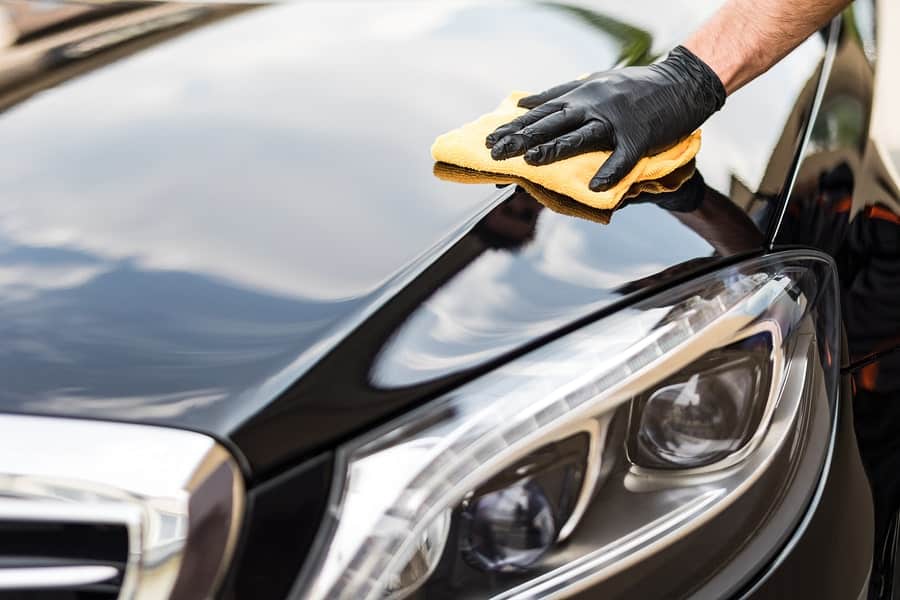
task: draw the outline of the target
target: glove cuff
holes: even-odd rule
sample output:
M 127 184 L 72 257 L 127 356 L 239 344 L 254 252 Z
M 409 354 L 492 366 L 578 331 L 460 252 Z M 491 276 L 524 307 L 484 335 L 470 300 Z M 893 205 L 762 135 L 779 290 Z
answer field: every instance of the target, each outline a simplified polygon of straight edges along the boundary
M 669 64 L 683 72 L 697 82 L 701 89 L 702 96 L 710 102 L 709 115 L 721 109 L 725 102 L 727 94 L 724 85 L 713 69 L 688 49 L 680 45 L 671 50 L 664 62 Z

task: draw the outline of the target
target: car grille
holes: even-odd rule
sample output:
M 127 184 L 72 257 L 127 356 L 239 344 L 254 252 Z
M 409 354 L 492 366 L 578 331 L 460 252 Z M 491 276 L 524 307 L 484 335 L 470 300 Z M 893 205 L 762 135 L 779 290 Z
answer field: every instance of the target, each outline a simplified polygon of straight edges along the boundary
M 0 600 L 111 600 L 118 597 L 128 557 L 128 534 L 125 526 L 112 524 L 16 520 L 0 522 Z
M 192 432 L 124 423 L 0 414 L 0 600 L 160 600 L 194 600 L 214 595 L 232 555 L 243 512 L 244 491 L 242 473 L 230 453 L 208 436 Z

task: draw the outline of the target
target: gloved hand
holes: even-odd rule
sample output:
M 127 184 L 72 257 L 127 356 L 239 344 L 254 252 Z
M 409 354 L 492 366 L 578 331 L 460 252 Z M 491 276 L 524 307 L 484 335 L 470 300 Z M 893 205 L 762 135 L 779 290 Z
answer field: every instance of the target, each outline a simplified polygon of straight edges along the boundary
M 678 45 L 663 62 L 643 67 L 632 67 L 593 74 L 586 79 L 562 84 L 539 94 L 522 98 L 518 104 L 530 111 L 496 130 L 485 139 L 495 161 L 523 154 L 526 162 L 533 165 L 542 165 L 590 151 L 614 150 L 592 179 L 588 187 L 595 191 L 608 189 L 620 181 L 643 156 L 655 154 L 673 145 L 696 129 L 725 103 L 726 92 L 721 81 L 712 69 L 686 48 Z

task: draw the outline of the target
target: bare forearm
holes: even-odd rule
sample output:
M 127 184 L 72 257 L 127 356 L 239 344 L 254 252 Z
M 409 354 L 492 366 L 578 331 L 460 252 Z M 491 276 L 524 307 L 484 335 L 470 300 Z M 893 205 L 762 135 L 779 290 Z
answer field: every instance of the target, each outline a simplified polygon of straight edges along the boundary
M 849 0 L 729 0 L 716 14 L 683 44 L 714 70 L 730 94 L 767 70 L 849 4 Z

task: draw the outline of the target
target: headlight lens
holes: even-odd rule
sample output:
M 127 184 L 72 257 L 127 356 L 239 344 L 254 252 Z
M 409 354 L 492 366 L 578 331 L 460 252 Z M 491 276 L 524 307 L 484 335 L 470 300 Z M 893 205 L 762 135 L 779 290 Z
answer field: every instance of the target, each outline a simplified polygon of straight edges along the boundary
M 329 517 L 319 534 L 319 551 L 298 584 L 307 598 L 401 598 L 417 592 L 423 596 L 519 598 L 564 595 L 610 578 L 643 557 L 652 556 L 720 514 L 761 480 L 777 486 L 774 496 L 757 501 L 760 523 L 794 477 L 797 462 L 809 448 L 824 448 L 836 385 L 836 298 L 832 262 L 817 255 L 787 252 L 701 278 L 590 324 L 505 365 L 339 451 L 338 480 Z
M 727 458 L 746 445 L 759 430 L 766 411 L 773 405 L 767 401 L 772 388 L 773 371 L 779 368 L 780 349 L 775 353 L 772 338 L 777 330 L 772 333 L 762 333 L 748 337 L 734 344 L 709 352 L 685 369 L 643 394 L 633 404 L 630 458 L 638 466 L 679 469 L 705 466 Z
M 461 506 L 459 542 L 463 558 L 472 566 L 485 571 L 504 572 L 526 571 L 559 539 L 561 531 L 572 518 L 578 499 L 578 491 L 582 489 L 589 459 L 590 437 L 588 433 L 580 433 L 556 442 L 551 442 L 494 476 L 485 486 L 467 495 Z

